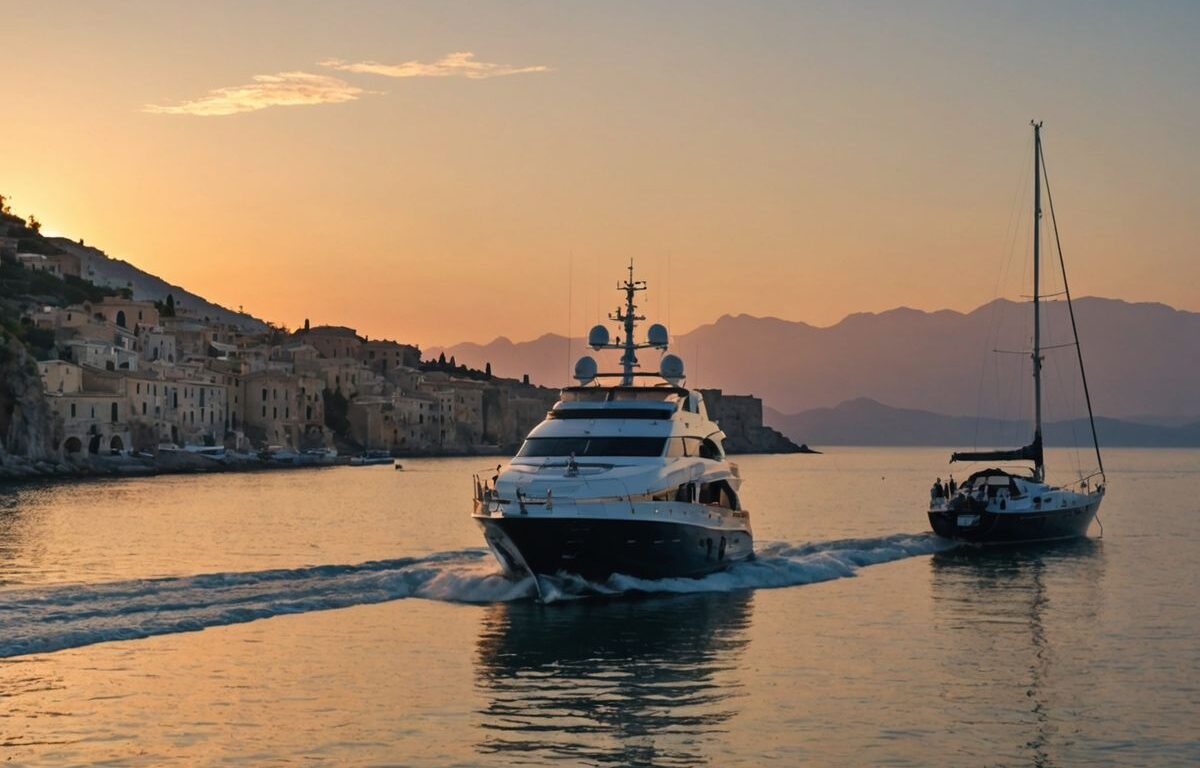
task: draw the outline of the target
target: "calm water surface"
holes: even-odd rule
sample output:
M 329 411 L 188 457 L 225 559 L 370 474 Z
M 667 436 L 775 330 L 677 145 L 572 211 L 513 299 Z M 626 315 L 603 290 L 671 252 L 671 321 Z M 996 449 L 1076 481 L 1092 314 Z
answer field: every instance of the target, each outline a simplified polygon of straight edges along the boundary
M 80 764 L 721 765 L 1196 765 L 1200 759 L 1200 451 L 1111 450 L 1110 491 L 1091 541 L 1035 551 L 980 554 L 956 551 L 926 534 L 923 506 L 933 474 L 947 472 L 942 449 L 847 449 L 822 456 L 744 457 L 741 462 L 761 556 L 756 562 L 699 582 L 563 584 L 549 606 L 532 602 L 533 585 L 500 579 L 469 517 L 470 474 L 486 460 L 412 461 L 403 473 L 384 467 L 126 480 L 0 489 L 0 761 L 14 765 Z M 1051 453 L 1051 469 L 1070 466 L 1070 456 Z

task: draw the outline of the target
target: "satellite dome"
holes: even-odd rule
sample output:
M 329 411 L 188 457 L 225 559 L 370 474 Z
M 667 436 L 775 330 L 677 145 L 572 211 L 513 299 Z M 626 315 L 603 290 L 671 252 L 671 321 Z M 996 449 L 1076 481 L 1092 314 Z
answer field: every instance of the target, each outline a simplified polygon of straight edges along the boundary
M 603 325 L 596 325 L 589 331 L 588 338 L 588 345 L 594 349 L 600 349 L 608 345 L 610 341 L 610 337 L 608 329 Z
M 674 384 L 677 383 L 684 378 L 684 364 L 681 358 L 673 354 L 667 354 L 662 359 L 660 366 L 660 376 Z
M 574 377 L 582 384 L 586 384 L 595 379 L 598 369 L 596 360 L 590 356 L 586 355 L 579 358 L 574 367 Z
M 650 326 L 648 330 L 648 341 L 651 346 L 664 349 L 668 346 L 669 340 L 669 336 L 668 329 L 662 324 L 657 323 Z

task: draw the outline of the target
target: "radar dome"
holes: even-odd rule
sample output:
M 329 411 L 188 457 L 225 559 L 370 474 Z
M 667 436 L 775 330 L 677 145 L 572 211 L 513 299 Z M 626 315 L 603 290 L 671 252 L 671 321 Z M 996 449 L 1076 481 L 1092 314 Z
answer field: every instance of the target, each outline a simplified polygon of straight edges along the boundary
M 648 330 L 648 341 L 651 346 L 665 349 L 668 345 L 669 341 L 669 335 L 668 330 L 664 325 L 656 323 L 650 326 Z
M 574 367 L 574 377 L 582 384 L 586 384 L 595 379 L 598 369 L 596 360 L 590 356 L 586 355 L 578 359 Z
M 681 358 L 673 354 L 667 354 L 662 359 L 660 366 L 660 375 L 665 379 L 673 383 L 677 383 L 684 378 L 684 364 Z
M 596 325 L 589 331 L 588 338 L 588 345 L 594 349 L 601 349 L 609 344 L 610 338 L 608 329 L 602 325 Z

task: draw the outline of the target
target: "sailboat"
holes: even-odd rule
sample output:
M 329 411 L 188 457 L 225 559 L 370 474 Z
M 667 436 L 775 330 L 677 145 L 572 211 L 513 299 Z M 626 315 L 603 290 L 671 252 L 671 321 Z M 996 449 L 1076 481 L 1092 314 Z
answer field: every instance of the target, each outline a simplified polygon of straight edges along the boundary
M 928 515 L 933 531 L 941 536 L 970 543 L 1005 544 L 1085 538 L 1105 494 L 1106 481 L 1072 305 L 1048 180 L 1046 190 L 1073 336 L 1076 350 L 1097 462 L 1098 471 L 1064 487 L 1046 482 L 1042 425 L 1042 363 L 1040 287 L 1040 226 L 1042 215 L 1042 182 L 1045 166 L 1040 130 L 1043 123 L 1031 122 L 1034 132 L 1033 272 L 1033 345 L 1031 354 L 1034 386 L 1034 427 L 1032 441 L 1019 449 L 954 452 L 950 462 L 1031 462 L 1032 470 L 1018 471 L 993 467 L 975 472 L 959 487 L 947 495 L 935 484 Z

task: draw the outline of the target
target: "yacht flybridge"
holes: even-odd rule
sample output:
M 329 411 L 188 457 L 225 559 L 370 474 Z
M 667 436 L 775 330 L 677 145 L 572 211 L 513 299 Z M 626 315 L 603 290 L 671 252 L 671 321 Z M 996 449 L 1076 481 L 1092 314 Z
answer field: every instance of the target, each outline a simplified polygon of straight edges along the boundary
M 1031 355 L 1034 385 L 1034 429 L 1031 443 L 1018 449 L 952 453 L 951 462 L 1032 462 L 1032 471 L 1027 473 L 992 467 L 974 472 L 961 486 L 944 494 L 940 482 L 935 485 L 928 517 L 936 534 L 968 542 L 986 544 L 1060 540 L 1085 536 L 1096 514 L 1105 493 L 1105 478 L 1066 274 L 1048 182 L 1047 191 L 1064 291 L 1075 342 L 1060 346 L 1075 348 L 1089 418 L 1098 471 L 1066 487 L 1052 486 L 1045 481 L 1042 423 L 1042 355 L 1040 303 L 1040 221 L 1042 216 L 1041 189 L 1045 167 L 1040 131 L 1041 123 L 1034 122 L 1033 284 L 1033 346 Z
M 488 545 L 509 576 L 570 574 L 601 581 L 616 573 L 641 578 L 700 577 L 752 556 L 753 546 L 749 514 L 740 507 L 738 467 L 726 459 L 720 428 L 708 416 L 700 392 L 686 389 L 683 361 L 668 353 L 668 330 L 661 324 L 650 325 L 644 341 L 637 341 L 637 294 L 646 289 L 645 281 L 635 280 L 631 261 L 628 278 L 617 287 L 625 293 L 625 304 L 609 317 L 622 325 L 622 334 L 613 339 L 603 324 L 590 329 L 588 344 L 594 350 L 620 350 L 620 372 L 600 373 L 595 358 L 585 355 L 575 363 L 576 386 L 566 387 L 547 417 L 530 432 L 516 456 L 492 477 L 476 475 L 473 517 L 481 527 Z M 641 349 L 663 352 L 657 372 L 642 371 L 637 354 Z

